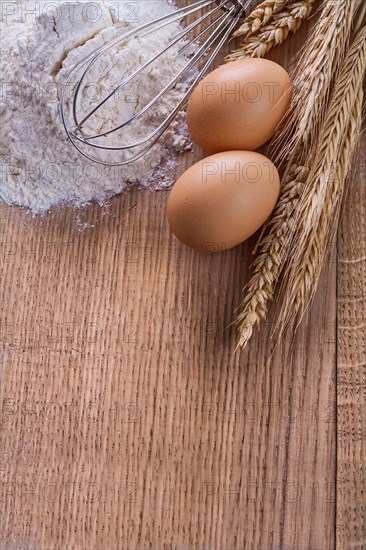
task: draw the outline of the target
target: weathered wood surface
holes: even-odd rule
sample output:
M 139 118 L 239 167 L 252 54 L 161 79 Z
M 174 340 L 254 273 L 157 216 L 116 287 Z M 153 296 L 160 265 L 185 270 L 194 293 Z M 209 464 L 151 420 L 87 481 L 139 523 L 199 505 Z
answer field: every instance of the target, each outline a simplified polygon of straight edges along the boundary
M 338 242 L 338 294 L 337 383 L 337 540 L 338 548 L 351 548 L 360 549 L 366 547 L 365 478 L 366 452 L 365 448 L 366 434 L 366 259 L 366 164 L 365 160 L 366 140 L 364 135 L 361 144 L 361 152 L 356 172 L 351 182 L 343 213 Z

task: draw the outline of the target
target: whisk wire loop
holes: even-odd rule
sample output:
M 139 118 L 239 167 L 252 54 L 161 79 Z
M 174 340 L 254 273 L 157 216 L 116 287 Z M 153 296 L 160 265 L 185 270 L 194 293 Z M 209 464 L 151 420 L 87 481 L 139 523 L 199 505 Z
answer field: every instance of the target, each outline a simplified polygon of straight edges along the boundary
M 183 7 L 117 36 L 91 54 L 73 69 L 65 83 L 61 94 L 60 107 L 61 118 L 68 137 L 79 152 L 86 158 L 104 165 L 120 166 L 138 159 L 147 153 L 186 104 L 194 88 L 207 71 L 239 21 L 252 0 L 199 0 L 193 4 Z M 179 22 L 202 11 L 198 17 L 170 38 L 167 44 L 120 82 L 95 106 L 84 112 L 78 113 L 81 93 L 88 83 L 87 78 L 93 66 L 108 51 L 134 37 L 145 36 L 173 23 Z M 113 127 L 106 130 L 92 133 L 83 127 L 112 98 L 168 51 L 182 40 L 183 44 L 179 49 L 179 54 L 193 47 L 193 52 L 187 56 L 187 62 L 153 98 L 125 120 Z M 105 141 L 107 137 L 116 134 L 131 124 L 135 123 L 151 109 L 155 107 L 164 95 L 174 88 L 191 71 L 203 60 L 203 64 L 183 87 L 182 96 L 175 106 L 150 134 L 132 143 L 112 143 Z M 117 161 L 101 158 L 97 151 L 109 151 L 120 152 Z M 71 99 L 67 99 L 68 92 L 76 80 L 76 87 Z M 73 124 L 68 123 L 71 117 Z

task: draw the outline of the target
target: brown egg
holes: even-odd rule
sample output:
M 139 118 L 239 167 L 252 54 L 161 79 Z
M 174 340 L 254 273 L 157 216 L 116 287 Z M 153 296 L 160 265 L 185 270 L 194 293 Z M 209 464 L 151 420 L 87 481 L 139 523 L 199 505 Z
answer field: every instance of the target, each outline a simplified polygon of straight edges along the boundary
M 289 106 L 292 92 L 291 80 L 287 72 L 278 64 L 266 59 L 253 59 L 249 58 L 228 63 L 220 67 L 209 74 L 197 85 L 189 101 L 187 116 L 188 126 L 193 139 L 204 149 L 212 153 L 237 149 L 246 150 L 254 150 L 269 140 L 274 134 L 276 128 Z
M 213 252 L 228 249 L 240 243 L 252 235 L 266 220 L 275 206 L 279 192 L 279 175 L 273 163 L 266 157 L 256 152 L 240 151 L 230 151 L 216 154 L 199 161 L 188 169 L 177 181 L 173 187 L 168 200 L 167 209 L 168 220 L 172 231 L 180 241 L 195 250 Z

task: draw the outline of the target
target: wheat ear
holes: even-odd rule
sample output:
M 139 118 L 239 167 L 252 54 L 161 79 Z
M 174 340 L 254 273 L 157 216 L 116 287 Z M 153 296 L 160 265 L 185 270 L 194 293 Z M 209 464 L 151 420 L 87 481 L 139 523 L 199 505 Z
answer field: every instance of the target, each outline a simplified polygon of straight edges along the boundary
M 339 216 L 339 209 L 345 188 L 346 180 L 350 170 L 353 154 L 356 148 L 361 129 L 363 92 L 362 85 L 366 67 L 366 26 L 357 35 L 347 55 L 341 71 L 335 82 L 334 89 L 318 139 L 313 166 L 296 212 L 296 230 L 294 235 L 291 261 L 283 274 L 283 299 L 278 320 L 278 326 L 281 332 L 288 324 L 295 322 L 299 324 L 314 295 L 327 249 L 336 229 Z
M 275 46 L 285 41 L 290 32 L 296 32 L 300 27 L 303 21 L 308 18 L 312 10 L 314 0 L 290 0 L 287 2 L 283 3 L 283 9 L 273 9 L 271 15 L 264 9 L 263 14 L 258 10 L 255 20 L 244 21 L 243 25 L 234 33 L 234 37 L 243 36 L 242 42 L 239 48 L 227 56 L 226 61 L 233 61 L 247 57 L 263 57 Z
M 240 334 L 238 346 L 245 347 L 251 338 L 254 327 L 267 318 L 268 308 L 268 303 L 272 301 L 275 289 L 287 252 L 288 235 L 293 232 L 293 224 L 295 209 L 309 172 L 309 168 L 304 166 L 298 166 L 295 161 L 282 184 L 282 192 L 276 207 L 276 210 L 269 223 L 270 233 L 263 237 L 258 245 L 261 249 L 252 266 L 253 273 L 246 289 L 246 295 L 241 306 L 242 310 L 236 320 Z
M 308 154 L 314 139 L 317 135 L 329 97 L 332 81 L 342 62 L 351 30 L 355 8 L 355 2 L 348 0 L 325 0 L 322 13 L 313 33 L 307 41 L 302 51 L 298 63 L 292 76 L 294 91 L 292 102 L 281 128 L 273 143 L 273 149 L 278 161 L 288 157 L 298 146 L 305 148 L 303 153 Z
M 235 32 L 233 36 L 238 37 L 245 35 L 249 33 L 253 34 L 270 21 L 274 14 L 284 9 L 286 5 L 292 1 L 290 0 L 265 0 L 257 6 L 246 18 L 241 25 Z

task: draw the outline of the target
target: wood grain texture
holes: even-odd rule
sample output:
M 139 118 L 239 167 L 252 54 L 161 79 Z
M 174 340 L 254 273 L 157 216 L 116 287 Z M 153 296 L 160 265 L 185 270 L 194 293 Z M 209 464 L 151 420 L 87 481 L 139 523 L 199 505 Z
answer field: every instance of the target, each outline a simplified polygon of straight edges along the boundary
M 0 546 L 7 549 L 28 548 L 35 550 L 194 550 L 330 550 L 336 547 L 336 525 L 339 548 L 346 549 L 348 540 L 363 546 L 358 525 L 362 494 L 359 472 L 362 456 L 360 433 L 361 407 L 362 331 L 349 330 L 342 335 L 335 321 L 345 306 L 344 324 L 363 323 L 356 301 L 363 293 L 358 278 L 366 264 L 343 262 L 338 278 L 339 300 L 337 305 L 337 252 L 333 252 L 326 264 L 308 323 L 302 325 L 294 343 L 285 338 L 275 347 L 268 340 L 271 318 L 242 354 L 233 354 L 237 337 L 231 323 L 247 277 L 255 237 L 243 245 L 219 255 L 196 254 L 171 237 L 165 217 L 166 194 L 134 190 L 113 199 L 104 207 L 93 205 L 80 211 L 58 207 L 46 216 L 33 218 L 24 209 L 0 206 L 1 256 L 1 419 L 2 425 Z M 349 231 L 366 232 L 360 204 L 356 223 L 346 210 L 338 253 L 345 260 L 361 258 L 356 239 L 347 242 Z M 271 55 L 285 66 L 303 42 L 310 27 L 305 28 Z M 183 161 L 189 165 L 202 154 L 196 150 Z M 357 191 L 357 201 L 365 203 L 364 189 Z M 337 371 L 337 337 L 342 360 Z M 337 447 L 342 470 L 337 470 Z
M 338 353 L 337 380 L 337 542 L 340 549 L 356 548 L 366 548 L 365 475 L 366 454 L 365 450 L 366 432 L 366 270 L 366 171 L 365 154 L 359 157 L 356 175 L 351 179 L 349 192 L 346 200 L 339 234 L 338 247 Z M 365 152 L 366 139 L 364 135 L 360 149 Z
M 86 210 L 82 221 L 91 224 L 81 232 L 74 219 L 81 215 L 65 209 L 43 219 L 31 219 L 21 210 L 2 207 L 2 234 L 7 236 L 7 253 L 2 263 L 3 319 L 2 327 L 3 363 L 2 421 L 3 427 L 2 503 L 3 507 L 2 543 L 5 548 L 66 549 L 198 548 L 255 549 L 333 548 L 334 508 L 333 483 L 335 475 L 334 387 L 335 361 L 335 275 L 331 265 L 326 270 L 308 329 L 301 330 L 292 355 L 287 357 L 289 342 L 283 341 L 272 359 L 265 330 L 243 355 L 233 355 L 237 334 L 227 326 L 240 299 L 242 282 L 246 279 L 250 244 L 216 256 L 194 254 L 175 241 L 169 233 L 164 214 L 165 195 L 135 192 L 111 200 L 109 213 L 97 206 Z M 319 342 L 319 334 L 327 334 L 327 342 Z

